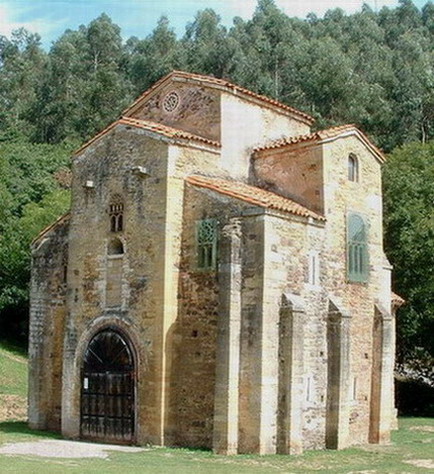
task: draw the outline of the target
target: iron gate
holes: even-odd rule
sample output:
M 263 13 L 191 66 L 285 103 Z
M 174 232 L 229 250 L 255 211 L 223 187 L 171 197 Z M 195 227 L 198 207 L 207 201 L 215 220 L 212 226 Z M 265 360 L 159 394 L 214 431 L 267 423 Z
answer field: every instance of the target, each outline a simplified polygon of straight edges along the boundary
M 84 438 L 117 443 L 130 443 L 134 441 L 135 394 L 135 371 L 133 355 L 130 346 L 122 336 L 114 330 L 108 329 L 96 334 L 89 344 L 85 354 L 82 372 L 81 397 L 81 413 L 80 422 L 81 436 Z

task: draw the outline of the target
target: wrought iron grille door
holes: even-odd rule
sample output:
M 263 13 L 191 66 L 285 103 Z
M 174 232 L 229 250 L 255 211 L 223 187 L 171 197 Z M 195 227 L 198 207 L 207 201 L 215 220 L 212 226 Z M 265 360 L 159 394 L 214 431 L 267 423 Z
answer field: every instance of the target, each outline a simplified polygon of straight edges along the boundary
M 134 441 L 135 391 L 135 372 L 134 361 L 130 346 L 118 332 L 110 329 L 98 333 L 90 342 L 85 354 L 82 374 L 81 397 L 81 417 L 80 421 L 81 435 L 84 438 L 117 443 L 130 443 Z

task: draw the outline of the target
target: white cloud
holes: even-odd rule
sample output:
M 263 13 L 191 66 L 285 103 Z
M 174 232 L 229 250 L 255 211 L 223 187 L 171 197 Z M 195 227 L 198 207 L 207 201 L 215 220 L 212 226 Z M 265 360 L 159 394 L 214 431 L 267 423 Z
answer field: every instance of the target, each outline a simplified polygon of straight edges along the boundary
M 384 6 L 393 7 L 397 6 L 399 0 L 276 0 L 276 5 L 287 14 L 291 16 L 305 17 L 308 13 L 313 12 L 321 17 L 328 9 L 340 8 L 349 13 L 353 13 L 360 10 L 365 2 L 373 9 L 379 9 Z M 244 18 L 249 18 L 253 14 L 258 0 L 221 0 L 221 5 L 226 7 L 233 12 L 234 15 L 238 15 Z
M 365 2 L 373 9 L 379 9 L 384 6 L 393 7 L 397 6 L 399 0 L 275 0 L 277 6 L 289 16 L 297 16 L 303 18 L 309 13 L 313 12 L 319 16 L 323 16 L 326 11 L 330 9 L 339 8 L 350 14 L 360 10 Z M 250 18 L 255 10 L 257 4 L 257 0 L 211 0 L 213 7 L 218 6 L 234 16 L 240 16 L 245 19 Z
M 239 16 L 245 19 L 251 18 L 257 6 L 257 0 L 160 0 L 157 2 L 154 0 L 140 0 L 137 4 L 143 6 L 144 10 L 150 9 L 154 10 L 163 9 L 172 19 L 174 14 L 180 14 L 183 10 L 189 14 L 208 7 L 213 9 L 218 13 L 226 17 L 231 19 L 235 16 Z M 289 16 L 297 16 L 304 18 L 308 13 L 313 12 L 322 17 L 327 10 L 337 8 L 341 8 L 349 14 L 361 10 L 364 3 L 369 4 L 373 10 L 382 8 L 383 6 L 394 7 L 398 5 L 398 0 L 275 0 L 276 5 Z
M 3 2 L 0 6 L 0 35 L 4 35 L 9 37 L 12 31 L 20 28 L 24 28 L 33 33 L 37 33 L 42 36 L 47 35 L 56 30 L 63 25 L 66 25 L 67 21 L 66 19 L 58 19 L 54 20 L 46 18 L 35 18 L 30 21 L 20 21 L 19 19 L 21 14 L 29 9 L 21 7 L 19 2 L 11 4 Z
M 245 19 L 251 17 L 256 7 L 257 0 L 226 0 L 228 1 L 223 1 L 221 7 L 226 8 L 231 12 L 232 16 L 239 16 Z
M 179 35 L 183 34 L 186 24 L 194 19 L 196 12 L 205 8 L 212 8 L 221 16 L 223 24 L 230 26 L 234 16 L 240 16 L 246 20 L 251 18 L 257 5 L 257 0 L 73 0 L 57 1 L 53 0 L 0 0 L 0 35 L 10 36 L 13 30 L 23 27 L 32 32 L 36 32 L 41 36 L 46 47 L 67 28 L 76 28 L 81 23 L 86 24 L 105 10 L 112 17 L 113 21 L 121 26 L 125 37 L 135 34 L 141 37 L 145 36 L 154 28 L 159 15 L 167 14 L 171 23 Z M 340 7 L 349 14 L 361 9 L 363 3 L 367 3 L 374 9 L 379 9 L 384 6 L 394 7 L 398 5 L 398 0 L 275 0 L 277 6 L 290 16 L 298 16 L 304 19 L 308 13 L 313 12 L 321 16 L 329 9 Z
M 328 9 L 340 8 L 349 13 L 353 13 L 360 10 L 365 2 L 373 9 L 379 9 L 384 6 L 394 7 L 398 4 L 398 0 L 276 0 L 276 4 L 286 13 L 290 16 L 294 16 L 305 17 L 308 13 L 313 12 L 319 16 L 322 16 Z

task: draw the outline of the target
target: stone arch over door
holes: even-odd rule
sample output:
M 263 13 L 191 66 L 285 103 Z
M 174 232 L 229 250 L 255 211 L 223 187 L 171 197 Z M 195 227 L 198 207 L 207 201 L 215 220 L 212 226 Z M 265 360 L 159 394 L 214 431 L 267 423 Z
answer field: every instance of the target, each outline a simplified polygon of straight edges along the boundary
M 136 409 L 135 428 L 135 442 L 139 444 L 151 442 L 154 429 L 152 423 L 140 424 L 139 419 L 143 414 L 149 418 L 143 411 L 143 407 L 148 410 L 150 393 L 146 389 L 147 385 L 144 381 L 148 376 L 149 367 L 148 366 L 149 348 L 145 337 L 140 337 L 141 331 L 129 318 L 109 315 L 95 318 L 81 334 L 79 338 L 73 337 L 75 332 L 71 330 L 71 337 L 65 340 L 65 354 L 63 367 L 62 400 L 62 435 L 71 439 L 78 439 L 80 435 L 81 393 L 83 357 L 90 342 L 97 333 L 111 327 L 115 327 L 128 339 L 131 344 L 135 358 L 135 366 L 137 375 L 135 397 L 135 407 L 142 407 L 140 414 Z
M 81 371 L 80 424 L 80 438 L 119 443 L 133 443 L 135 439 L 136 401 L 136 386 L 137 374 L 134 350 L 127 336 L 115 326 L 110 326 L 96 333 L 90 341 L 85 351 Z

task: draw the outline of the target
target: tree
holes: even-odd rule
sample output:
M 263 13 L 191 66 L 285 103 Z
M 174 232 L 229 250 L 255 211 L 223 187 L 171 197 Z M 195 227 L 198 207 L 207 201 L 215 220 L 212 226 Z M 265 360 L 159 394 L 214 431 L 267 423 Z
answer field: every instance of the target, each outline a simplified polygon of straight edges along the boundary
M 407 303 L 400 311 L 397 322 L 398 336 L 398 358 L 401 363 L 413 359 L 430 358 L 434 362 L 434 340 L 432 336 L 434 332 L 434 220 L 433 213 L 434 191 L 434 141 L 426 144 L 412 143 L 398 149 L 390 155 L 384 169 L 385 240 L 386 252 L 394 268 L 394 290 L 406 299 Z
M 36 34 L 32 34 L 22 28 L 12 32 L 11 38 L 0 37 L 0 132 L 7 137 L 11 135 L 26 135 L 33 130 L 33 124 L 28 119 L 36 97 L 36 93 L 42 82 L 43 74 L 47 58 L 40 45 L 40 37 Z
M 76 31 L 67 30 L 54 44 L 49 54 L 49 62 L 46 68 L 45 81 L 38 91 L 38 99 L 33 109 L 37 124 L 35 133 L 30 137 L 34 140 L 42 142 L 57 143 L 65 139 L 78 138 L 83 140 L 95 134 L 117 117 L 119 113 L 131 100 L 132 87 L 126 76 L 123 66 L 125 60 L 120 29 L 105 13 L 86 26 L 82 26 Z
M 31 202 L 24 207 L 22 217 L 10 223 L 0 236 L 0 328 L 2 333 L 18 339 L 26 338 L 27 332 L 29 296 L 30 264 L 30 245 L 33 238 L 44 228 L 69 209 L 70 193 L 65 190 L 57 190 L 48 194 L 38 203 Z
M 214 75 L 219 78 L 223 77 L 227 77 L 232 63 L 231 59 L 233 51 L 231 47 L 231 42 L 228 40 L 226 28 L 220 24 L 220 17 L 211 9 L 206 9 L 197 13 L 194 22 L 187 24 L 185 36 L 181 41 L 182 46 L 186 52 L 186 62 L 189 69 L 194 72 Z
M 44 81 L 37 93 L 38 97 L 34 107 L 34 115 L 38 117 L 35 133 L 32 138 L 37 142 L 48 143 L 57 143 L 66 139 L 81 139 L 80 132 L 77 126 L 81 121 L 83 114 L 84 99 L 83 95 L 88 81 L 86 64 L 84 58 L 87 48 L 86 31 L 85 27 L 80 27 L 78 31 L 67 30 L 53 45 L 50 52 Z
M 67 175 L 69 156 L 73 145 L 52 145 L 42 144 L 36 145 L 23 141 L 11 143 L 0 143 L 0 312 L 0 330 L 15 338 L 26 335 L 28 316 L 28 289 L 30 273 L 30 243 L 40 230 L 66 211 L 69 206 L 69 195 Z
M 175 69 L 185 69 L 185 55 L 167 18 L 168 17 L 162 16 L 152 34 L 143 40 L 133 37 L 128 40 L 126 46 L 127 55 L 126 64 L 127 74 L 137 93 L 141 93 L 162 77 Z

